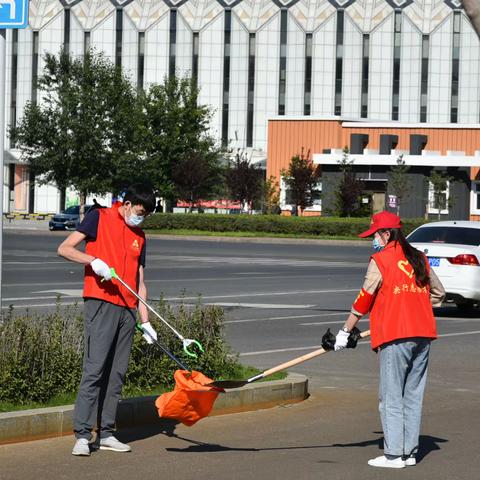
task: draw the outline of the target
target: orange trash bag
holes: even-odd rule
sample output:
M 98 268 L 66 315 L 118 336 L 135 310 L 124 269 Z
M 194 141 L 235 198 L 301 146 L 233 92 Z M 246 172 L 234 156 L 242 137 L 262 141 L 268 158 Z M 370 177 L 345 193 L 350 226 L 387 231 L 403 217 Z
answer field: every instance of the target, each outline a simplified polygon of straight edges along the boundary
M 188 426 L 192 426 L 201 419 L 209 415 L 217 398 L 219 393 L 225 390 L 207 385 L 213 381 L 198 371 L 176 370 L 174 376 L 176 385 L 173 391 L 163 394 L 156 399 L 155 403 L 160 417 L 165 418 L 175 419 Z

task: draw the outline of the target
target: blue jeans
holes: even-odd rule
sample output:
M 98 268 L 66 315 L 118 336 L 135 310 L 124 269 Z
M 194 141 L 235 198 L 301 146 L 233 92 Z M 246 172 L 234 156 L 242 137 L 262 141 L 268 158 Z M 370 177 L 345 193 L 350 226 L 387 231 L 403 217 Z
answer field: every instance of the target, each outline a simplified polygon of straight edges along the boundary
M 379 400 L 379 408 L 384 436 L 384 454 L 393 456 L 410 455 L 418 450 L 423 398 L 427 375 L 428 360 L 430 348 L 430 340 L 425 338 L 410 338 L 389 343 L 382 346 L 379 351 L 380 369 Z

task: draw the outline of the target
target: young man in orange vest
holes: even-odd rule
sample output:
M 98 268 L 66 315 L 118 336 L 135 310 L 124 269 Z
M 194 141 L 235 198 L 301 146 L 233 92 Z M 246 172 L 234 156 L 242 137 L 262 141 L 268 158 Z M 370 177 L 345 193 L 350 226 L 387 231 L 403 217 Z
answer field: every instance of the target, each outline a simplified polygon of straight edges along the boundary
M 129 446 L 122 443 L 114 437 L 116 413 L 127 368 L 135 329 L 137 307 L 142 326 L 145 340 L 149 343 L 158 336 L 149 322 L 147 308 L 120 283 L 112 280 L 111 268 L 142 298 L 147 299 L 147 291 L 144 281 L 145 253 L 145 235 L 139 227 L 145 217 L 155 209 L 155 197 L 152 188 L 138 184 L 130 187 L 126 192 L 122 203 L 118 202 L 113 207 L 93 210 L 88 214 L 78 228 L 58 247 L 58 254 L 68 260 L 85 265 L 84 289 L 83 293 L 85 325 L 84 334 L 85 345 L 82 378 L 75 406 L 74 419 L 74 429 L 76 440 L 72 455 L 89 456 L 93 427 L 98 426 L 99 448 L 121 452 L 131 451 Z M 86 244 L 84 253 L 78 247 L 84 240 Z
M 373 247 L 376 252 L 371 258 L 363 286 L 352 307 L 351 312 L 344 326 L 337 334 L 334 345 L 335 351 L 347 347 L 350 334 L 361 317 L 370 312 L 371 345 L 373 350 L 378 352 L 380 364 L 379 407 L 384 436 L 384 455 L 367 461 L 371 467 L 402 468 L 415 465 L 418 447 L 423 397 L 426 381 L 428 361 L 431 340 L 437 338 L 436 327 L 432 306 L 440 306 L 445 295 L 442 284 L 429 265 L 425 255 L 411 246 L 402 234 L 400 217 L 392 213 L 384 211 L 373 215 L 370 229 L 362 233 L 359 237 L 373 236 Z

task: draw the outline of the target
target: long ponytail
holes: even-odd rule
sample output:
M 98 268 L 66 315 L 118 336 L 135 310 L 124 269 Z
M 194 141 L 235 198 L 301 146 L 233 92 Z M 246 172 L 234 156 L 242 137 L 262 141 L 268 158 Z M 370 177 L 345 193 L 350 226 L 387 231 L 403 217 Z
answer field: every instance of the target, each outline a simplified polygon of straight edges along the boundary
M 423 287 L 429 284 L 429 273 L 427 268 L 425 255 L 410 244 L 405 237 L 401 229 L 389 229 L 390 235 L 389 243 L 395 241 L 399 243 L 408 261 L 414 270 L 417 286 Z

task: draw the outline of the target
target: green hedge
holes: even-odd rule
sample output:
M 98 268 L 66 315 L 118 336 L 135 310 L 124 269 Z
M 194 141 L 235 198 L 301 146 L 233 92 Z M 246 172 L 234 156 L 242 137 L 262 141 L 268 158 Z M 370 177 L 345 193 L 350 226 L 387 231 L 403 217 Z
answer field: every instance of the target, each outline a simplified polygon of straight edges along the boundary
M 11 311 L 0 324 L 0 400 L 19 405 L 31 402 L 46 402 L 60 394 L 76 393 L 81 378 L 83 345 L 83 325 L 81 309 L 77 306 L 63 308 L 59 304 L 55 312 L 44 315 L 29 313 L 18 315 Z M 184 355 L 181 342 L 156 318 L 149 319 L 157 330 L 162 343 L 187 366 L 215 379 L 226 378 L 237 378 L 241 367 L 236 356 L 232 355 L 223 338 L 224 312 L 220 307 L 202 305 L 199 301 L 196 306 L 179 306 L 174 308 L 159 301 L 158 311 L 187 338 L 194 338 L 201 342 L 205 350 L 196 361 Z M 173 373 L 179 367 L 154 345 L 148 346 L 138 331 L 135 336 L 123 393 L 126 397 L 141 391 L 150 391 L 162 386 L 169 388 L 173 385 Z
M 332 236 L 355 236 L 369 227 L 370 218 L 308 217 L 291 217 L 276 215 L 258 215 L 234 214 L 230 215 L 212 214 L 155 214 L 148 217 L 144 224 L 144 228 L 154 230 L 197 230 L 211 232 L 257 232 L 277 234 Z M 405 219 L 404 224 L 404 232 L 407 234 L 420 225 L 427 222 L 423 219 Z

